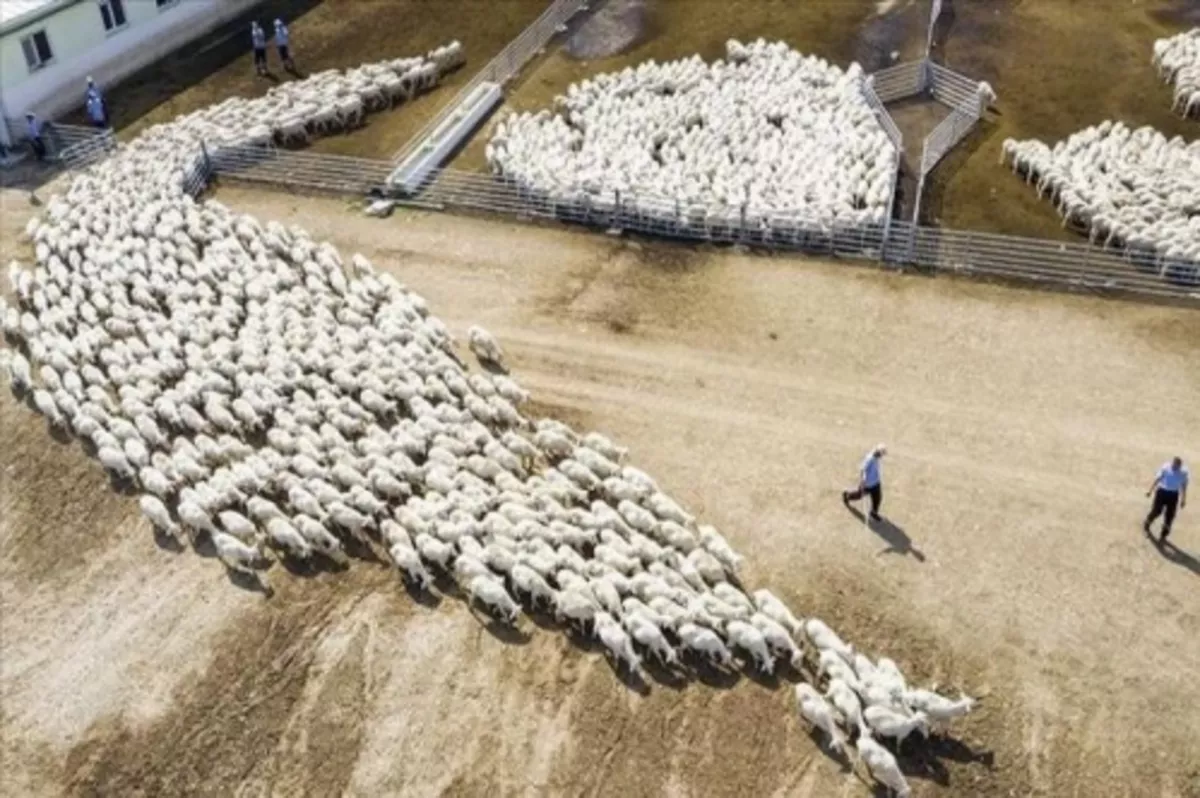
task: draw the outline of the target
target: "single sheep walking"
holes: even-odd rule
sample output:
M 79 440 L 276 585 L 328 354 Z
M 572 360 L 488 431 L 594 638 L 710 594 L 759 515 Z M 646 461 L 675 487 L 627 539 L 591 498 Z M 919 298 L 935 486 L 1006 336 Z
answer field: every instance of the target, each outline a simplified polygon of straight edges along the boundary
M 860 468 L 858 485 L 855 489 L 842 491 L 842 501 L 848 506 L 850 502 L 859 500 L 868 495 L 871 501 L 870 519 L 876 521 L 880 519 L 879 511 L 883 499 L 881 468 L 881 461 L 887 450 L 885 445 L 881 443 L 869 452 L 865 458 Z
M 1143 528 L 1148 535 L 1151 531 L 1151 525 L 1160 515 L 1164 516 L 1159 542 L 1165 543 L 1169 535 L 1178 509 L 1186 507 L 1187 490 L 1189 479 L 1189 470 L 1184 466 L 1181 457 L 1175 457 L 1169 462 L 1164 464 L 1157 473 L 1155 479 L 1145 495 L 1149 498 L 1153 492 L 1153 504 L 1149 514 L 1144 521 Z

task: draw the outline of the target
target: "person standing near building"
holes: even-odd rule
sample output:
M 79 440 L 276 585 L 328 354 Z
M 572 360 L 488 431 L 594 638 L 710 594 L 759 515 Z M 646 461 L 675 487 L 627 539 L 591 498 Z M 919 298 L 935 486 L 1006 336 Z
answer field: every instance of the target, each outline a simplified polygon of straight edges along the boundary
M 1149 498 L 1153 492 L 1153 502 L 1151 510 L 1144 522 L 1143 529 L 1149 535 L 1151 531 L 1151 524 L 1162 514 L 1163 520 L 1159 541 L 1165 543 L 1169 535 L 1178 509 L 1186 507 L 1187 490 L 1189 479 L 1189 471 L 1184 466 L 1181 457 L 1175 457 L 1160 468 L 1152 484 L 1145 494 Z
M 254 63 L 257 75 L 265 77 L 268 73 L 267 67 L 266 44 L 266 39 L 264 31 L 257 21 L 253 21 L 251 25 L 251 31 Z
M 85 91 L 85 105 L 89 118 L 97 127 L 104 128 L 108 127 L 107 108 L 103 95 L 95 83 L 92 77 L 87 76 L 87 87 Z
M 887 450 L 885 445 L 881 443 L 872 449 L 864 459 L 860 468 L 858 486 L 852 490 L 842 490 L 842 501 L 848 506 L 851 501 L 856 501 L 868 495 L 871 501 L 870 518 L 877 521 L 880 519 L 879 511 L 883 499 L 882 486 L 881 461 Z
M 287 71 L 295 72 L 295 66 L 290 54 L 290 35 L 288 29 L 281 19 L 274 19 L 274 40 L 281 62 Z
M 42 137 L 43 125 L 33 112 L 27 112 L 25 116 L 27 125 L 27 130 L 31 146 L 37 159 L 41 161 L 45 160 L 47 149 L 44 141 Z

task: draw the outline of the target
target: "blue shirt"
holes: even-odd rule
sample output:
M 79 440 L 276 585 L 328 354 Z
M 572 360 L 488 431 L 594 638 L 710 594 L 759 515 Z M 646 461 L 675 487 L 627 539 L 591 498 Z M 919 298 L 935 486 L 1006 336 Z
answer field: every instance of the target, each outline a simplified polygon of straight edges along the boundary
M 869 488 L 879 485 L 881 481 L 881 467 L 880 458 L 875 457 L 874 453 L 868 454 L 861 467 L 864 487 Z
M 252 36 L 253 48 L 257 50 L 260 49 L 265 49 L 266 40 L 265 39 L 265 35 L 261 28 L 256 26 L 257 27 L 252 28 Z
M 89 101 L 93 99 L 103 102 L 103 98 L 99 89 L 93 85 L 87 88 L 85 96 Z
M 100 97 L 88 97 L 88 116 L 93 122 L 103 121 L 104 117 L 104 107 L 100 100 Z
M 288 46 L 289 42 L 289 34 L 286 26 L 279 26 L 275 28 L 275 41 L 277 46 L 284 47 Z
M 40 137 L 42 130 L 42 122 L 35 117 L 35 118 L 27 120 L 27 126 L 28 132 L 31 138 L 36 138 Z
M 1177 471 L 1172 470 L 1170 461 L 1159 470 L 1157 477 L 1159 488 L 1165 491 L 1177 492 L 1187 487 L 1189 479 L 1189 473 L 1187 467 L 1182 467 Z

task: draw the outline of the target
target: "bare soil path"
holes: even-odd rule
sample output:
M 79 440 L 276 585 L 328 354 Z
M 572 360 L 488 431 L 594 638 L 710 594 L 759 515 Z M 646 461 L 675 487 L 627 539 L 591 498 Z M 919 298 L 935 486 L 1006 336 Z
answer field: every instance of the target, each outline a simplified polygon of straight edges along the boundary
M 455 331 L 480 322 L 498 336 L 542 411 L 620 439 L 669 492 L 723 529 L 748 560 L 748 579 L 829 620 L 864 649 L 894 657 L 912 677 L 983 695 L 983 704 L 912 778 L 916 796 L 1200 796 L 1200 689 L 1192 663 L 1200 662 L 1200 516 L 1184 511 L 1175 534 L 1178 550 L 1159 551 L 1140 533 L 1144 485 L 1162 460 L 1176 451 L 1197 462 L 1200 313 L 884 273 L 872 268 L 649 245 L 561 230 L 441 215 L 403 214 L 386 221 L 366 219 L 342 203 L 224 187 L 217 198 L 236 209 L 305 227 L 349 252 L 360 251 L 419 291 Z M 625 688 L 601 657 L 525 620 L 521 640 L 499 640 L 452 598 L 433 609 L 413 601 L 383 565 L 357 561 L 348 572 L 295 575 L 273 567 L 270 598 L 232 586 L 213 558 L 166 551 L 77 446 L 53 443 L 39 419 L 5 393 L 0 401 L 0 750 L 7 785 L 20 795 L 696 795 L 862 796 L 869 791 L 810 742 L 787 691 L 743 677 L 734 686 L 652 684 L 645 694 Z M 888 442 L 886 523 L 867 529 L 837 501 L 865 448 Z M 0 256 L 20 256 L 25 195 L 0 195 Z

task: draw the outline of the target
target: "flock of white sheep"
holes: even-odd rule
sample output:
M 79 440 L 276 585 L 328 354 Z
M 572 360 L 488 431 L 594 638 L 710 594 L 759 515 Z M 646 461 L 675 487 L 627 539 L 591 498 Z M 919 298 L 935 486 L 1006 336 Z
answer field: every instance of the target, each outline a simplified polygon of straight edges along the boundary
M 707 64 L 698 56 L 662 64 L 651 61 L 611 74 L 602 74 L 572 85 L 557 101 L 562 111 L 514 114 L 498 124 L 486 150 L 491 171 L 556 202 L 586 202 L 602 210 L 617 206 L 673 223 L 710 224 L 849 226 L 882 223 L 889 211 L 898 154 L 864 95 L 864 74 L 856 63 L 845 71 L 817 57 L 804 56 L 782 43 L 759 40 L 749 45 L 728 41 L 726 59 Z
M 1036 185 L 1039 197 L 1046 195 L 1054 201 L 1066 225 L 1072 222 L 1088 229 L 1091 241 L 1123 246 L 1135 252 L 1148 253 L 1167 268 L 1176 263 L 1185 268 L 1200 261 L 1200 139 L 1189 142 L 1178 136 L 1170 139 L 1149 125 L 1134 130 L 1121 122 L 1104 121 L 1072 135 L 1052 146 L 1038 140 L 1004 140 L 1000 160 L 1010 159 L 1013 170 L 1023 174 L 1027 183 Z M 1177 82 L 1176 98 L 1196 89 L 1200 74 L 1200 29 L 1154 44 L 1155 64 Z M 1200 91 L 1195 92 L 1196 103 L 1200 105 Z
M 1200 111 L 1200 27 L 1174 36 L 1156 41 L 1153 48 L 1153 63 L 1162 78 L 1174 86 L 1173 107 L 1188 117 Z
M 139 491 L 142 513 L 163 533 L 210 542 L 227 568 L 258 576 L 270 556 L 345 562 L 347 543 L 383 552 L 413 586 L 427 589 L 438 576 L 451 580 L 502 623 L 517 623 L 522 609 L 544 611 L 598 639 L 618 664 L 637 672 L 645 655 L 677 669 L 684 654 L 721 668 L 799 666 L 808 643 L 819 678 L 830 678 L 824 697 L 806 684 L 796 690 L 802 714 L 841 743 L 840 725 L 857 732 L 863 760 L 879 781 L 908 794 L 894 756 L 873 738 L 898 738 L 969 711 L 972 703 L 909 688 L 893 662 L 858 655 L 819 619 L 800 620 L 768 590 L 743 593 L 735 577 L 743 560 L 716 529 L 698 521 L 627 460 L 627 451 L 597 433 L 582 434 L 554 421 L 523 416 L 527 393 L 503 371 L 503 351 L 482 328 L 468 330 L 468 347 L 487 368 L 471 372 L 456 350 L 456 340 L 422 298 L 356 254 L 346 262 L 330 244 L 314 242 L 304 230 L 237 214 L 213 200 L 198 202 L 183 189 L 206 140 L 237 146 L 280 121 L 274 94 L 262 102 L 223 103 L 239 113 L 198 112 L 155 127 L 70 183 L 27 228 L 37 264 L 9 266 L 15 304 L 1 307 L 10 386 L 60 431 L 78 436 L 114 478 Z

